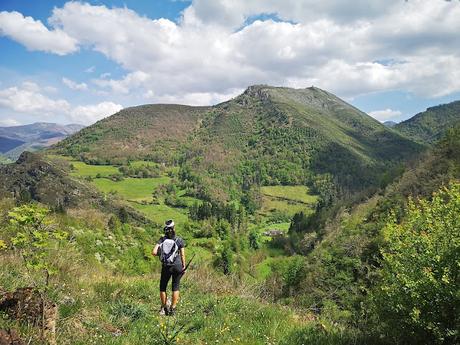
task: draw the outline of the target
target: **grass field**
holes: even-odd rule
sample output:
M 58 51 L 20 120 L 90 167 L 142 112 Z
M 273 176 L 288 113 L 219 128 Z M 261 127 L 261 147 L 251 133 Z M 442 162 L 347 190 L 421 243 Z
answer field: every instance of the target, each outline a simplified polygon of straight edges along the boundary
M 74 168 L 70 174 L 76 176 L 88 177 L 86 176 L 95 177 L 98 175 L 105 177 L 111 175 L 119 173 L 118 167 L 106 165 L 89 165 L 83 162 L 77 161 L 70 161 Z
M 141 212 L 148 218 L 157 223 L 162 225 L 165 219 L 171 218 L 175 219 L 178 223 L 184 223 L 188 220 L 187 209 L 182 209 L 169 207 L 163 203 L 159 205 L 145 204 L 139 203 L 144 201 L 148 202 L 152 201 L 152 194 L 156 187 L 162 184 L 168 184 L 172 179 L 166 175 L 156 178 L 125 178 L 120 181 L 114 181 L 105 177 L 114 174 L 119 173 L 117 166 L 90 165 L 83 162 L 77 161 L 69 157 L 55 156 L 49 156 L 53 159 L 64 159 L 73 165 L 74 168 L 70 174 L 77 177 L 93 177 L 92 182 L 98 190 L 104 193 L 116 192 L 119 197 L 129 203 L 129 205 Z M 200 200 L 190 197 L 183 196 L 184 191 L 180 191 L 178 194 L 189 206 Z M 140 167 L 146 165 L 157 165 L 156 163 L 145 161 L 134 161 L 130 163 L 134 167 Z M 177 171 L 175 167 L 165 169 L 168 171 Z M 94 178 L 99 174 L 103 178 Z
M 163 204 L 157 205 L 153 205 L 149 204 L 145 205 L 134 202 L 128 203 L 134 208 L 141 212 L 148 218 L 158 224 L 163 224 L 166 219 L 174 219 L 175 223 L 179 224 L 184 224 L 188 219 L 187 210 L 183 209 L 173 208 Z
M 153 192 L 156 187 L 161 184 L 169 184 L 170 178 L 166 176 L 156 178 L 126 178 L 121 181 L 116 182 L 109 179 L 103 178 L 94 179 L 93 182 L 100 191 L 107 193 L 114 191 L 118 193 L 123 199 L 137 201 L 151 201 Z
M 272 213 L 277 211 L 285 214 L 291 218 L 296 213 L 302 211 L 307 212 L 313 208 L 317 201 L 317 196 L 308 194 L 309 190 L 306 186 L 266 186 L 261 187 L 262 199 L 262 207 L 259 213 L 264 216 L 268 216 Z
M 261 186 L 261 192 L 264 196 L 268 196 L 270 197 L 286 199 L 303 203 L 309 204 L 316 203 L 317 197 L 313 195 L 308 194 L 309 190 L 307 186 Z

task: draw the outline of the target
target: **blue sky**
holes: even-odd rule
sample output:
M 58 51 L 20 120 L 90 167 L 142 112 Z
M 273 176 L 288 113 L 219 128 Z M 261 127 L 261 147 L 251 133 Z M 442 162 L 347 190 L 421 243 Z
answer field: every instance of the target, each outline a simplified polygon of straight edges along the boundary
M 87 1 L 83 2 L 51 1 L 0 0 L 0 125 L 16 125 L 40 121 L 90 124 L 127 106 L 149 103 L 215 104 L 239 94 L 249 85 L 264 84 L 302 88 L 314 85 L 336 94 L 379 120 L 404 120 L 431 106 L 460 99 L 460 2 L 420 0 L 376 0 L 372 2 L 361 0 L 346 4 L 342 1 L 284 0 L 257 1 L 253 0 L 135 1 Z

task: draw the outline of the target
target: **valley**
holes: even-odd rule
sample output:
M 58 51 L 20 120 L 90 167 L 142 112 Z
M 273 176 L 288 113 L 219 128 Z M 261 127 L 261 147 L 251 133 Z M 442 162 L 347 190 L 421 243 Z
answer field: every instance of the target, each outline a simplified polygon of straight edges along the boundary
M 457 341 L 455 293 L 458 289 L 458 273 L 454 268 L 458 248 L 460 156 L 460 112 L 449 110 L 449 119 L 435 135 L 412 137 L 406 133 L 425 133 L 416 122 L 388 128 L 332 94 L 317 88 L 294 89 L 255 85 L 231 100 L 209 108 L 172 105 L 147 105 L 125 109 L 82 130 L 39 153 L 22 153 L 17 162 L 0 166 L 0 250 L 0 287 L 8 292 L 32 284 L 58 308 L 56 339 L 59 344 L 325 344 L 392 344 L 419 343 L 424 338 L 451 345 Z M 187 260 L 195 257 L 185 277 L 177 317 L 166 318 L 158 315 L 158 281 L 161 264 L 150 252 L 162 233 L 164 221 L 173 218 L 179 235 L 185 240 Z M 445 297 L 444 314 L 427 314 L 425 299 L 404 299 L 404 288 L 417 281 L 424 281 L 417 294 L 439 291 L 426 301 Z M 41 341 L 40 329 L 5 316 L 0 319 L 0 328 L 14 328 L 34 341 Z M 419 116 L 425 124 L 436 120 L 444 108 L 440 106 Z M 428 278 L 401 270 L 401 263 L 418 267 Z M 406 257 L 403 249 L 415 244 L 419 254 Z M 443 257 L 433 264 L 429 255 L 435 250 Z M 411 316 L 415 309 L 423 314 L 416 320 Z M 445 219 L 455 231 L 446 230 Z M 408 230 L 407 224 L 420 224 Z M 404 280 L 393 279 L 404 273 Z

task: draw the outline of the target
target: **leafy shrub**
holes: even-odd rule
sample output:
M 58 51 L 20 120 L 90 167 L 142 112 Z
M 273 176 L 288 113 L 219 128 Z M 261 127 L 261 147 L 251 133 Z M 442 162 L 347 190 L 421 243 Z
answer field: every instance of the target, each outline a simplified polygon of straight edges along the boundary
M 460 341 L 459 327 L 460 321 L 460 265 L 460 184 L 452 183 L 448 188 L 444 188 L 434 195 L 432 201 L 422 200 L 417 204 L 410 199 L 406 219 L 398 225 L 394 215 L 386 225 L 384 233 L 387 245 L 382 251 L 383 258 L 380 284 L 374 295 L 378 314 L 383 321 L 384 331 L 404 343 L 439 343 L 454 344 Z
M 68 237 L 68 233 L 62 230 L 57 228 L 55 223 L 49 217 L 49 209 L 38 204 L 27 204 L 13 208 L 9 213 L 9 223 L 12 229 L 11 237 L 8 239 L 11 244 L 11 249 L 18 250 L 27 269 L 42 273 L 42 278 L 34 283 L 40 287 L 47 287 L 49 283 L 49 276 L 58 272 L 50 252 L 59 250 L 59 245 Z M 6 247 L 5 242 L 3 242 L 3 247 Z

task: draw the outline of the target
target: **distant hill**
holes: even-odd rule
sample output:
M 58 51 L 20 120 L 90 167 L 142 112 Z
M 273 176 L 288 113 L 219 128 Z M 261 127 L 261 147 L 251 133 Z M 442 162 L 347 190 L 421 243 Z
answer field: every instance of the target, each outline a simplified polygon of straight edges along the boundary
M 386 121 L 382 123 L 384 124 L 384 125 L 391 128 L 398 124 L 397 122 L 393 121 Z
M 103 164 L 107 163 L 118 164 L 134 159 L 149 159 L 168 164 L 178 164 L 181 168 L 181 179 L 190 181 L 203 187 L 202 193 L 225 200 L 260 185 L 272 185 L 315 184 L 320 188 L 332 183 L 344 190 L 361 190 L 379 183 L 381 174 L 389 168 L 415 155 L 421 150 L 421 146 L 392 131 L 376 120 L 330 93 L 315 87 L 300 89 L 256 85 L 250 87 L 238 97 L 212 107 L 195 107 L 175 105 L 147 105 L 124 109 L 116 114 L 104 119 L 57 144 L 53 150 L 92 163 Z
M 407 137 L 423 144 L 432 144 L 438 140 L 446 131 L 448 129 L 453 127 L 460 122 L 460 101 L 456 101 L 450 103 L 428 108 L 426 111 L 417 114 L 411 118 L 396 125 L 394 129 L 398 131 Z
M 61 125 L 53 123 L 35 123 L 27 125 L 7 127 L 0 127 L 0 154 L 1 154 L 15 161 L 23 151 L 35 151 L 54 144 L 68 136 L 85 127 L 77 124 Z
M 102 163 L 109 161 L 115 163 L 138 157 L 163 161 L 176 157 L 178 151 L 187 140 L 188 136 L 197 128 L 205 113 L 211 109 L 210 107 L 194 107 L 179 105 L 145 105 L 127 108 L 84 129 L 56 146 L 61 152 L 80 157 L 90 161 Z

